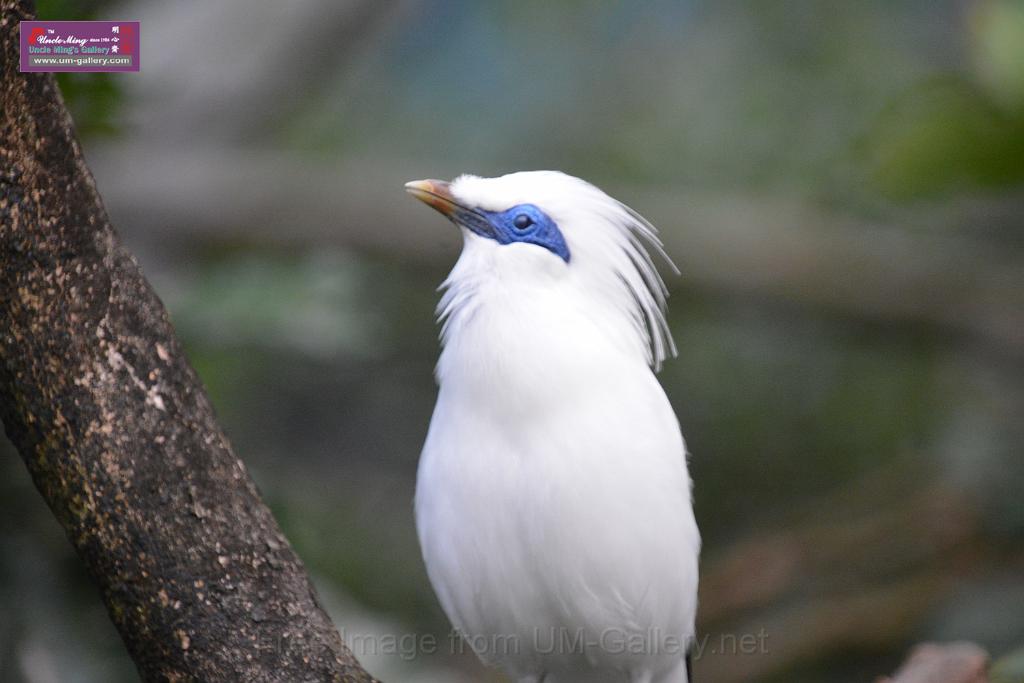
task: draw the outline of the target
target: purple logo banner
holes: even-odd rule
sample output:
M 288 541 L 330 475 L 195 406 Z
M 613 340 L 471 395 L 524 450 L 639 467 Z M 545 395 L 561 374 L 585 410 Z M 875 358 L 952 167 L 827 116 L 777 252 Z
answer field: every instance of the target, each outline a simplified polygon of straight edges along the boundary
M 88 21 L 21 21 L 20 26 L 20 71 L 25 72 L 124 72 L 139 71 L 139 44 L 140 22 Z

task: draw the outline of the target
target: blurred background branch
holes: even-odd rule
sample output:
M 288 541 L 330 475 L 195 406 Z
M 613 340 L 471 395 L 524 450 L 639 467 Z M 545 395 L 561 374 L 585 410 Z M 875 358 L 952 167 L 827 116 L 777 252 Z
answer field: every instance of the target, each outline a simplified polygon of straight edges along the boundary
M 881 679 L 878 683 L 987 683 L 987 654 L 975 645 L 968 643 L 958 643 L 942 647 L 930 644 L 915 648 L 908 660 L 892 678 Z
M 615 189 L 662 229 L 667 250 L 693 286 L 838 311 L 849 317 L 936 324 L 1016 356 L 1024 350 L 1024 273 L 1013 254 L 985 239 L 941 231 L 906 234 L 892 225 L 872 223 L 794 197 L 679 191 L 670 192 L 624 187 Z M 382 162 L 370 158 L 328 163 L 272 152 L 224 148 L 182 149 L 97 145 L 91 155 L 99 179 L 110 179 L 107 200 L 111 213 L 133 227 L 133 235 L 149 249 L 185 250 L 245 241 L 307 250 L 324 245 L 436 264 L 449 257 L 458 235 L 438 235 L 423 229 L 414 206 L 396 201 L 394 178 L 427 174 L 417 162 Z M 965 205 L 938 220 L 971 221 L 994 208 Z M 337 216 L 346 216 L 346 230 L 335 227 Z M 118 178 L 125 166 L 135 169 L 129 178 Z

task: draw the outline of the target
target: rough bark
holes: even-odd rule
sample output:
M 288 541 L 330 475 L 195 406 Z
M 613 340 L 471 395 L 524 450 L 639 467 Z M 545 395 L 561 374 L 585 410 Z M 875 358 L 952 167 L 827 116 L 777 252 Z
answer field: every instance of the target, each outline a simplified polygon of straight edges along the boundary
M 0 57 L 3 61 L 0 99 L 0 411 L 7 433 L 23 458 L 34 481 L 98 585 L 108 610 L 143 678 L 148 681 L 373 681 L 349 652 L 320 604 L 301 562 L 287 542 L 216 421 L 207 396 L 177 341 L 163 306 L 115 235 L 80 150 L 69 116 L 51 74 L 20 74 L 17 61 L 18 21 L 31 17 L 30 2 L 0 0 Z

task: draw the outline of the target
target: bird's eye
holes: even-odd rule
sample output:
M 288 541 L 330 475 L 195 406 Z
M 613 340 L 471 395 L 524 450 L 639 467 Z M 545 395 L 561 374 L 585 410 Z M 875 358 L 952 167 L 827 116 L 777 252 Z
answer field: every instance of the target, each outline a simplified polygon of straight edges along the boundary
M 529 215 L 525 214 L 519 214 L 514 218 L 513 223 L 514 227 L 519 230 L 524 230 L 534 223 L 533 219 Z

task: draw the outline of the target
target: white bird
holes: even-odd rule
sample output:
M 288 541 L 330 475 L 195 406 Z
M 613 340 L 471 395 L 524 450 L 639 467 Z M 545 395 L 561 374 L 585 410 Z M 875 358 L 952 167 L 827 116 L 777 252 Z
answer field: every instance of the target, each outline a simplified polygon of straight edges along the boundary
M 635 212 L 587 182 L 558 172 L 540 170 L 489 178 L 464 175 L 449 183 L 432 179 L 407 183 L 406 190 L 459 225 L 464 238 L 462 253 L 445 282 L 438 310 L 443 348 L 435 372 L 440 389 L 418 468 L 415 504 L 417 529 L 428 575 L 447 617 L 483 661 L 522 683 L 686 683 L 689 679 L 688 647 L 694 639 L 700 539 L 692 508 L 685 446 L 675 414 L 653 372 L 675 349 L 665 318 L 666 289 L 644 245 L 663 253 L 654 228 Z

